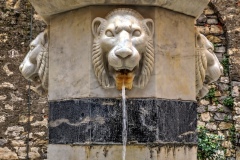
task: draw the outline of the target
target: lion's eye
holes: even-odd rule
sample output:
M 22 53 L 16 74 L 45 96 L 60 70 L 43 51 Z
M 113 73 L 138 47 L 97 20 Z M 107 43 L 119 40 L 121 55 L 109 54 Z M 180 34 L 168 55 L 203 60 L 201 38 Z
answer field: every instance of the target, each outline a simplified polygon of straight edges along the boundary
M 108 30 L 105 32 L 106 36 L 110 37 L 114 37 L 114 34 L 109 30 Z
M 133 36 L 138 37 L 142 34 L 141 33 L 140 30 L 135 30 L 132 34 Z
M 213 51 L 213 49 L 212 48 L 208 48 L 207 50 L 212 53 Z

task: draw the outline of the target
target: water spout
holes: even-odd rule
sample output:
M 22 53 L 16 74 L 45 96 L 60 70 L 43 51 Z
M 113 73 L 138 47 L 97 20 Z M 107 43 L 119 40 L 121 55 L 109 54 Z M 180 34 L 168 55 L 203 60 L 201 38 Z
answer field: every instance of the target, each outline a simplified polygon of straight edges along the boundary
M 122 160 L 125 160 L 126 155 L 126 151 L 127 135 L 127 117 L 126 102 L 125 87 L 124 83 L 123 82 L 122 89 L 122 105 L 123 119 L 123 123 L 122 121 L 123 125 L 122 136 L 123 145 L 122 156 Z

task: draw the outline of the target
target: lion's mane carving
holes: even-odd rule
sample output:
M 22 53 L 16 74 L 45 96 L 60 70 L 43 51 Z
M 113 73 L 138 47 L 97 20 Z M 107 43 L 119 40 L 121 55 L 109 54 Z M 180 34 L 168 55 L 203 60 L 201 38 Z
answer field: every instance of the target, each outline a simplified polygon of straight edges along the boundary
M 32 87 L 32 89 L 36 92 L 41 95 L 45 95 L 47 93 L 48 89 L 48 43 L 48 39 L 47 30 L 38 35 L 30 44 L 30 50 L 19 67 L 19 69 L 22 74 L 26 79 L 36 83 L 38 87 Z
M 198 98 L 202 98 L 203 97 L 208 93 L 208 89 L 207 85 L 217 80 L 221 75 L 223 71 L 223 68 L 220 63 L 214 52 L 213 53 L 214 48 L 213 44 L 203 35 L 197 32 L 196 37 L 196 93 Z
M 92 52 L 92 61 L 96 77 L 97 77 L 98 81 L 103 88 L 112 88 L 117 87 L 117 89 L 121 89 L 123 82 L 127 89 L 131 89 L 133 86 L 139 88 L 145 87 L 149 80 L 153 69 L 154 61 L 154 49 L 153 44 L 154 24 L 152 19 L 145 19 L 137 12 L 131 9 L 123 8 L 119 9 L 116 9 L 111 12 L 104 18 L 97 17 L 93 20 L 92 25 L 92 30 L 94 37 L 93 47 Z

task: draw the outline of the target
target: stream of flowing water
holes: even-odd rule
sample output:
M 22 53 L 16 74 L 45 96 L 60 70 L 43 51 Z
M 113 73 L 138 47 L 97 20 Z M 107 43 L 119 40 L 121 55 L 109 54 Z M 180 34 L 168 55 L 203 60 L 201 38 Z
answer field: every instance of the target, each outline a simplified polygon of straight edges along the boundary
M 126 102 L 125 87 L 123 83 L 122 90 L 122 108 L 123 120 L 122 124 L 123 122 L 122 126 L 123 124 L 122 137 L 123 145 L 122 156 L 122 160 L 125 160 L 126 158 L 125 159 L 126 155 L 126 151 L 127 135 L 127 117 Z

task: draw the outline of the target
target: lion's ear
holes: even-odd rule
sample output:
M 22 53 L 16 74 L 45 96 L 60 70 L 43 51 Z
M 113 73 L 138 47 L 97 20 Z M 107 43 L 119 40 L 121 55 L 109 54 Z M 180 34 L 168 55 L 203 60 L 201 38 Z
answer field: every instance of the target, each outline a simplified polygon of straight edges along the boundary
M 143 22 L 146 26 L 147 27 L 147 31 L 150 37 L 152 37 L 154 34 L 154 23 L 152 19 L 144 19 Z
M 101 26 L 106 20 L 102 18 L 98 17 L 94 19 L 92 23 L 92 32 L 95 37 L 98 37 L 100 34 L 101 30 Z
M 202 47 L 202 41 L 201 37 L 199 33 L 197 33 L 196 36 L 196 47 Z

